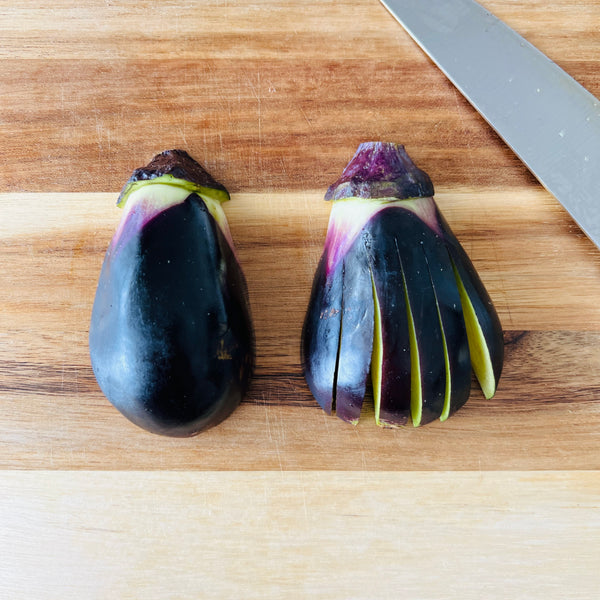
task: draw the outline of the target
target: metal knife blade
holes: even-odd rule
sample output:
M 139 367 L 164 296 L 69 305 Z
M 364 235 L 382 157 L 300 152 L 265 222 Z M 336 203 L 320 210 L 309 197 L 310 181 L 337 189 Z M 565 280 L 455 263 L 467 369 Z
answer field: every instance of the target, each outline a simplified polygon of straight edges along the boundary
M 381 0 L 385 6 L 465 97 L 481 114 L 549 192 L 559 200 L 587 236 L 600 248 L 600 102 L 590 93 L 541 52 L 474 0 Z

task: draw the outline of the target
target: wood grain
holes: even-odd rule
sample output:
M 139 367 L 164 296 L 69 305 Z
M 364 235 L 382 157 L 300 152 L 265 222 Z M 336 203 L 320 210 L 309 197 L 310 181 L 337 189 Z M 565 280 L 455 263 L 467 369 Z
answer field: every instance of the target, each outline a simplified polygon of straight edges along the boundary
M 377 0 L 204 0 L 200 2 L 132 0 L 0 0 L 0 556 L 0 597 L 14 600 L 280 598 L 460 600 L 517 598 L 595 600 L 600 586 L 597 557 L 600 550 L 600 254 Z M 476 265 L 498 309 L 505 330 L 506 364 L 496 398 L 486 402 L 474 382 L 470 403 L 445 423 L 393 431 L 375 427 L 370 397 L 357 428 L 324 414 L 309 394 L 300 370 L 299 337 L 313 273 L 321 252 L 330 207 L 321 197 L 363 140 L 399 141 L 435 182 L 437 202 Z M 258 367 L 248 398 L 223 424 L 191 440 L 156 437 L 131 425 L 102 396 L 92 374 L 86 345 L 89 316 L 102 258 L 120 216 L 115 197 L 131 172 L 163 149 L 185 148 L 233 193 L 225 208 L 248 282 L 257 336 Z M 483 0 L 484 4 L 600 98 L 600 3 L 590 0 Z
M 416 430 L 384 431 L 373 424 L 372 401 L 368 399 L 361 423 L 355 428 L 322 413 L 306 387 L 300 366 L 299 339 L 313 273 L 321 252 L 330 208 L 319 192 L 236 194 L 225 207 L 241 263 L 246 273 L 257 336 L 257 371 L 247 400 L 224 424 L 191 440 L 172 440 L 145 433 L 125 420 L 100 393 L 89 364 L 87 336 L 91 307 L 103 255 L 120 217 L 113 194 L 7 194 L 0 196 L 0 252 L 4 259 L 0 292 L 0 425 L 0 465 L 5 468 L 150 469 L 365 469 L 369 470 L 476 469 L 600 469 L 600 307 L 600 253 L 568 220 L 553 197 L 543 191 L 440 189 L 438 204 L 474 261 L 498 309 L 506 334 L 506 363 L 499 391 L 493 400 L 485 402 L 476 383 L 468 405 L 448 421 Z
M 3 100 L 0 104 L 0 246 L 2 261 L 0 299 L 1 466 L 27 468 L 271 468 L 468 469 L 556 468 L 598 468 L 598 355 L 600 271 L 597 252 L 566 215 L 378 3 L 365 0 L 229 3 L 88 2 L 83 9 L 71 1 L 14 3 L 0 0 L 0 79 Z M 475 385 L 470 405 L 444 426 L 394 432 L 378 431 L 367 417 L 356 430 L 323 415 L 306 390 L 299 363 L 299 335 L 314 267 L 321 251 L 329 207 L 321 199 L 324 189 L 337 176 L 360 140 L 381 138 L 404 142 L 412 156 L 434 179 L 439 204 L 480 271 L 500 312 L 507 338 L 507 364 L 497 398 L 484 403 Z M 230 421 L 196 440 L 177 442 L 153 438 L 124 421 L 100 394 L 90 371 L 86 340 L 89 314 L 102 256 L 118 220 L 113 198 L 134 167 L 144 164 L 156 151 L 175 146 L 186 148 L 235 194 L 226 209 L 249 283 L 258 340 L 258 370 L 248 398 Z M 488 6 L 596 93 L 599 89 L 597 4 L 563 0 L 549 7 L 537 0 L 524 6 L 517 2 L 489 2 Z
M 538 473 L 350 473 L 337 472 L 174 473 L 0 472 L 0 547 L 4 552 L 0 567 L 0 596 L 16 600 L 72 598 L 101 599 L 210 599 L 351 598 L 376 600 L 403 597 L 419 600 L 503 600 L 507 598 L 593 600 L 600 586 L 597 557 L 600 550 L 600 479 L 597 474 L 565 471 Z
M 220 1 L 187 4 L 179 2 L 86 2 L 85 9 L 68 0 L 52 4 L 29 0 L 18 5 L 6 0 L 0 3 L 2 30 L 0 127 L 3 191 L 117 191 L 132 171 L 157 152 L 170 147 L 186 148 L 233 191 L 283 191 L 326 188 L 361 140 L 384 139 L 403 143 L 418 157 L 437 185 L 498 186 L 532 185 L 533 180 L 524 167 L 410 39 L 380 3 L 370 0 L 229 3 Z M 597 4 L 562 0 L 549 8 L 543 3 L 488 2 L 489 7 L 537 44 L 593 92 L 600 96 L 600 75 L 595 62 L 600 52 L 600 9 Z

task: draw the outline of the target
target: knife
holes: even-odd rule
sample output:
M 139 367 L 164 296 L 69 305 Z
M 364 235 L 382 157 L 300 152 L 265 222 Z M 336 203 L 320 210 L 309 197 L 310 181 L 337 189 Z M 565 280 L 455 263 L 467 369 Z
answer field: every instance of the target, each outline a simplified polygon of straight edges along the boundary
M 600 102 L 590 93 L 541 52 L 474 0 L 381 0 L 385 6 L 465 97 L 494 129 L 548 191 L 556 197 L 587 236 L 600 248 Z

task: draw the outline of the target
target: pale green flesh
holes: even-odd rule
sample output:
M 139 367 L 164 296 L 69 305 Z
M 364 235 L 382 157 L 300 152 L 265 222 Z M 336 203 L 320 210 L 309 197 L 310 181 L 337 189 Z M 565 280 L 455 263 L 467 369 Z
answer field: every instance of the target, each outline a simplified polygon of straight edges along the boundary
M 448 417 L 450 413 L 451 403 L 451 394 L 452 388 L 450 363 L 447 342 L 443 326 L 443 324 L 438 301 L 436 296 L 436 304 L 442 338 L 443 348 L 444 352 L 445 368 L 446 382 L 444 403 L 442 412 L 440 416 L 440 421 L 445 421 Z
M 480 324 L 473 306 L 458 272 L 455 266 L 453 265 L 454 272 L 460 296 L 466 328 L 472 368 L 478 380 L 486 399 L 492 398 L 496 390 L 496 383 L 491 359 L 488 347 Z
M 345 204 L 347 207 L 343 210 L 348 210 L 347 205 L 353 205 L 358 206 L 362 205 L 372 208 L 374 213 L 381 207 L 395 206 L 399 206 L 413 212 L 424 220 L 428 218 L 433 219 L 435 214 L 435 205 L 433 201 L 433 197 L 424 197 L 401 199 L 393 197 L 371 198 L 345 197 L 345 198 L 336 199 L 333 203 L 335 205 Z
M 124 214 L 134 209 L 137 205 L 142 204 L 150 210 L 155 211 L 161 211 L 184 201 L 190 195 L 190 191 L 178 186 L 174 186 L 167 184 L 156 183 L 153 185 L 144 186 L 132 191 L 127 197 L 127 202 L 118 206 L 124 208 Z
M 184 201 L 191 193 L 195 193 L 202 198 L 207 209 L 226 237 L 233 249 L 233 244 L 227 220 L 221 204 L 228 199 L 228 195 L 223 191 L 201 187 L 185 180 L 175 178 L 169 174 L 154 179 L 134 182 L 117 206 L 124 208 L 124 216 L 138 204 L 143 203 L 149 208 L 149 212 L 157 214 Z
M 403 280 L 404 292 L 407 310 L 407 315 L 409 334 L 409 340 L 411 367 L 411 417 L 414 428 L 420 426 L 422 415 L 422 391 L 420 362 L 418 348 L 418 341 L 407 288 L 406 281 L 403 274 Z
M 380 417 L 381 395 L 382 364 L 383 354 L 383 348 L 380 305 L 376 290 L 374 279 L 371 272 L 371 279 L 373 291 L 374 305 L 374 329 L 373 344 L 371 364 L 371 374 L 373 393 L 375 418 L 376 424 L 381 426 Z
M 226 191 L 206 187 L 198 185 L 186 180 L 177 178 L 168 174 L 152 179 L 136 181 L 129 184 L 121 199 L 118 204 L 119 207 L 123 208 L 132 194 L 141 188 L 156 184 L 167 185 L 184 189 L 190 193 L 194 192 L 205 199 L 207 198 L 220 203 L 228 200 L 229 196 Z

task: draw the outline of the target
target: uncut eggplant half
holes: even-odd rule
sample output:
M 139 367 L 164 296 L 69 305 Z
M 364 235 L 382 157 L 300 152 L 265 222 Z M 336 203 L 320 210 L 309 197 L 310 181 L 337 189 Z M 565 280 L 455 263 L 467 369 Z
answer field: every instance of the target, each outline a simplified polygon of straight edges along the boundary
M 123 210 L 121 221 L 105 255 L 94 302 L 89 333 L 89 344 L 92 367 L 101 390 L 112 404 L 133 423 L 153 433 L 177 437 L 192 436 L 222 421 L 234 411 L 247 391 L 254 366 L 254 335 L 245 279 L 237 259 L 226 218 L 221 203 L 229 199 L 229 193 L 183 150 L 170 150 L 157 155 L 146 167 L 135 170 L 119 197 L 118 204 Z
M 416 427 L 438 419 L 442 421 L 466 403 L 470 395 L 473 370 L 486 398 L 494 396 L 502 370 L 504 347 L 502 328 L 492 302 L 473 265 L 436 206 L 431 178 L 412 163 L 403 146 L 391 143 L 373 142 L 361 144 L 338 181 L 329 188 L 325 197 L 333 203 L 323 253 L 316 271 L 302 334 L 302 358 L 305 377 L 314 397 L 325 411 L 355 425 L 359 420 L 368 379 L 371 375 L 376 424 L 397 428 L 410 422 Z

